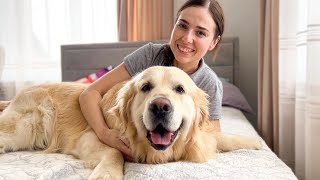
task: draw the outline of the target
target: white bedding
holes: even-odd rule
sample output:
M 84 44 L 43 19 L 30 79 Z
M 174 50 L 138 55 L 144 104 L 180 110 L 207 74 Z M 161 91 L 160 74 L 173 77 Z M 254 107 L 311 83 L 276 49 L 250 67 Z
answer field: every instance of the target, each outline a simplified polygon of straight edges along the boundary
M 241 150 L 220 154 L 217 158 L 206 163 L 201 163 L 179 162 L 165 164 L 153 165 L 130 163 L 125 163 L 125 179 L 215 179 L 243 179 L 247 180 L 268 179 L 297 179 L 290 168 L 283 163 L 264 143 L 262 150 Z M 41 180 L 62 179 L 87 179 L 92 170 L 84 168 L 82 161 L 75 159 L 71 156 L 60 154 L 44 154 L 28 152 L 14 152 L 0 155 L 0 180 L 13 179 L 37 179 Z M 233 108 L 223 107 L 223 117 L 221 121 L 221 128 L 224 133 L 237 134 L 259 137 L 255 130 L 244 116 L 239 110 Z

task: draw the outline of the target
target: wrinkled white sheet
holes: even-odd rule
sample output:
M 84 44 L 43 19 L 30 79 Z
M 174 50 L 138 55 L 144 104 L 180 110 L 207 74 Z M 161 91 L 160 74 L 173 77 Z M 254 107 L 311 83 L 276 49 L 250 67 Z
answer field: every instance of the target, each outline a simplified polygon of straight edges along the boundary
M 220 154 L 217 158 L 206 163 L 201 163 L 179 162 L 155 165 L 140 164 L 134 163 L 125 163 L 125 179 L 216 179 L 233 179 L 256 180 L 260 179 L 293 180 L 297 179 L 290 168 L 281 161 L 264 143 L 263 150 L 241 150 Z M 14 152 L 6 154 L 0 154 L 0 180 L 19 179 L 26 179 L 48 180 L 55 179 L 59 180 L 64 179 L 77 179 L 75 180 L 87 179 L 92 171 L 91 169 L 86 169 L 80 160 L 75 159 L 71 156 L 60 154 L 45 154 L 30 152 Z M 223 117 L 221 121 L 221 128 L 224 133 L 237 134 L 260 137 L 242 113 L 238 110 L 233 108 L 223 107 Z

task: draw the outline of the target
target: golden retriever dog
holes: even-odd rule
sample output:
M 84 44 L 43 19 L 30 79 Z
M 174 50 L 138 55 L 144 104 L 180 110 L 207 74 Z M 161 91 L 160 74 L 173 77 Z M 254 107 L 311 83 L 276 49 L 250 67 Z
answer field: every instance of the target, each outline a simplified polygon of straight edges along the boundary
M 262 146 L 257 138 L 229 135 L 215 131 L 213 126 L 208 119 L 208 106 L 207 95 L 200 89 L 196 85 L 185 72 L 175 67 L 163 67 L 155 66 L 145 70 L 128 81 L 115 86 L 105 94 L 100 104 L 106 122 L 109 128 L 117 129 L 129 140 L 135 162 L 146 163 L 163 163 L 175 161 L 205 162 L 215 157 L 217 153 L 244 148 L 249 149 L 258 149 Z M 84 161 L 86 166 L 93 169 L 90 179 L 122 179 L 124 160 L 120 151 L 101 143 L 82 115 L 78 101 L 80 93 L 85 89 L 86 85 L 74 83 L 56 83 L 54 84 L 44 84 L 30 87 L 20 92 L 3 112 L 0 117 L 0 153 L 22 150 L 35 151 L 39 150 L 45 153 L 60 153 L 69 154 Z

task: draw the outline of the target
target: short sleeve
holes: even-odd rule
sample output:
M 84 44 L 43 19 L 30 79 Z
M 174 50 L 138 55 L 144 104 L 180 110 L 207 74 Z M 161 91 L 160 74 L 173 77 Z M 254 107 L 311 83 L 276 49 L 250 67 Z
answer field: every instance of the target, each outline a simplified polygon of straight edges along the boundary
M 223 88 L 222 84 L 220 80 L 214 71 L 208 66 L 207 66 L 203 60 L 199 61 L 201 63 L 199 68 L 195 73 L 191 75 L 191 77 L 196 84 L 200 88 L 208 94 L 209 110 L 209 119 L 212 120 L 221 119 L 222 103 L 223 92 Z
M 147 44 L 141 47 L 124 58 L 124 64 L 127 70 L 131 76 L 133 76 L 141 72 L 149 67 L 157 65 L 163 65 L 163 51 L 165 44 L 154 44 L 150 42 L 150 43 Z
M 149 43 L 139 48 L 124 58 L 124 63 L 128 72 L 129 72 L 130 76 L 133 76 L 150 66 L 150 64 L 152 57 L 151 58 L 152 52 L 152 43 Z
M 208 87 L 206 88 L 209 96 L 208 100 L 209 102 L 209 116 L 210 120 L 219 119 L 221 119 L 222 103 L 223 91 L 223 87 L 221 81 L 218 79 L 214 79 L 217 81 L 212 85 L 214 86 Z

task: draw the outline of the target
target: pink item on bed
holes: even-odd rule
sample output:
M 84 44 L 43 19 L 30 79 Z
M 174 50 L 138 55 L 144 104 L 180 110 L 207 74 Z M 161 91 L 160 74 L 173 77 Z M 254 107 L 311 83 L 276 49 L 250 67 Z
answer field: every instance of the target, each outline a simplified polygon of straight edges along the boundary
M 87 76 L 77 80 L 76 82 L 83 83 L 91 83 L 95 81 L 105 74 L 109 72 L 111 69 L 112 71 L 112 66 L 108 66 L 108 67 L 96 72 L 91 74 Z

